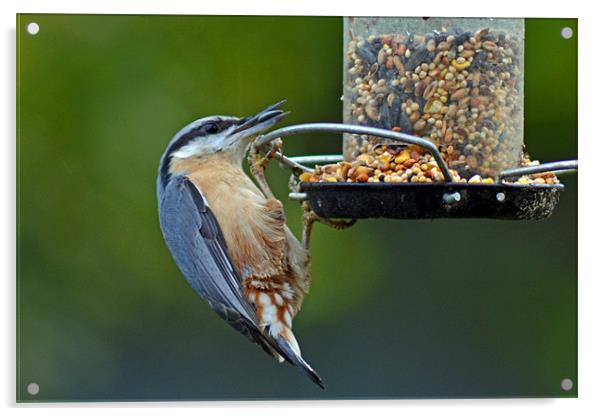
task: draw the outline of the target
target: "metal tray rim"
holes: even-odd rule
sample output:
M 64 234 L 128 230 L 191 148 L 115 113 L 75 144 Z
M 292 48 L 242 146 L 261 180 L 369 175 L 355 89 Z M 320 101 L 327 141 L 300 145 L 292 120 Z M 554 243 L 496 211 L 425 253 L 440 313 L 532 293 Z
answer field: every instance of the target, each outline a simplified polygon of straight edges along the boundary
M 470 188 L 477 189 L 483 188 L 492 189 L 496 188 L 509 189 L 530 189 L 549 190 L 553 189 L 564 190 L 564 184 L 519 184 L 497 183 L 488 184 L 478 183 L 439 182 L 427 183 L 397 183 L 375 182 L 371 183 L 347 182 L 302 182 L 300 185 L 303 191 L 317 190 L 323 188 L 367 188 L 376 189 L 380 188 L 384 190 L 390 188 L 439 187 L 470 189 Z

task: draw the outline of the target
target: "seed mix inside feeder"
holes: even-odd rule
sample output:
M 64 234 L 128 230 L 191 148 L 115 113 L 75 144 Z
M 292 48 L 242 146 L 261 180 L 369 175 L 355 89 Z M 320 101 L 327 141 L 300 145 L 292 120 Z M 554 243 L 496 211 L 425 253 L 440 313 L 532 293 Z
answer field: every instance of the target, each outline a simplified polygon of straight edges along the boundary
M 345 124 L 310 124 L 285 127 L 267 134 L 256 141 L 256 146 L 262 147 L 276 138 L 318 132 L 343 133 L 343 155 L 288 158 L 278 151 L 275 156 L 294 171 L 297 177 L 291 197 L 306 202 L 318 217 L 355 219 L 380 217 L 401 219 L 452 218 L 543 219 L 551 215 L 563 188 L 554 172 L 577 169 L 577 161 L 541 164 L 528 158 L 523 141 L 523 65 L 524 19 L 436 18 L 349 18 L 345 19 L 343 107 Z M 302 164 L 317 164 L 312 170 Z

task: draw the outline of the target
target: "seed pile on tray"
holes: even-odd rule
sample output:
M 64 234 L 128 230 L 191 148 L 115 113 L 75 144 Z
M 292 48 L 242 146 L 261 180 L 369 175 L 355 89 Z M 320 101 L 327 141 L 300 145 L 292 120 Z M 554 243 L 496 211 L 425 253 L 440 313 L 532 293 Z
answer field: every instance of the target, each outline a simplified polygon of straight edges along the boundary
M 513 181 L 511 180 L 502 180 L 503 183 L 531 184 L 536 184 L 540 185 L 547 184 L 549 185 L 558 184 L 561 183 L 553 172 L 543 172 L 534 174 L 521 176 Z M 539 165 L 539 161 L 532 161 L 526 156 L 521 162 L 521 166 L 532 166 Z
M 359 154 L 353 161 L 343 161 L 335 164 L 317 165 L 313 173 L 306 172 L 300 175 L 301 182 L 351 182 L 422 183 L 443 182 L 445 179 L 433 156 L 419 147 L 413 146 L 378 145 L 372 152 Z M 536 184 L 556 184 L 560 182 L 552 172 L 521 176 L 517 181 L 504 180 L 503 183 Z M 496 182 L 490 177 L 482 177 L 477 174 L 469 178 L 462 178 L 456 170 L 450 169 L 452 176 L 453 182 L 466 183 L 479 183 L 492 184 Z M 538 165 L 537 161 L 531 162 L 527 157 L 521 161 L 521 166 Z
M 356 124 L 395 130 L 429 139 L 438 146 L 449 166 L 459 172 L 462 177 L 470 178 L 477 174 L 485 177 L 494 176 L 501 170 L 519 165 L 522 155 L 522 100 L 521 69 L 519 60 L 521 40 L 513 38 L 505 32 L 485 28 L 478 31 L 433 32 L 424 35 L 384 34 L 367 38 L 355 37 L 348 42 L 346 76 L 346 121 Z M 366 152 L 367 146 L 385 142 L 379 138 L 367 136 L 346 136 L 344 150 L 347 161 Z

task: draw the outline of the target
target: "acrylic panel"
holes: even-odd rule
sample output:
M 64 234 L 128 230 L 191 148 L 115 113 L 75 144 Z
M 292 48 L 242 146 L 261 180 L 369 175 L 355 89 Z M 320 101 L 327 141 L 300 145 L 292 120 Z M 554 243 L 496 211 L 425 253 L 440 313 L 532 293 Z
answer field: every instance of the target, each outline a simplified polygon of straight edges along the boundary
M 18 200 L 17 351 L 17 400 L 21 402 L 55 401 L 341 399 L 499 397 L 577 397 L 577 175 L 558 176 L 565 187 L 553 215 L 541 221 L 505 221 L 489 219 L 361 220 L 350 229 L 336 230 L 316 223 L 311 243 L 311 289 L 294 321 L 294 331 L 305 357 L 327 386 L 323 391 L 288 363 L 281 364 L 233 330 L 208 308 L 182 276 L 165 243 L 159 225 L 156 190 L 158 161 L 172 137 L 192 120 L 211 115 L 249 116 L 285 98 L 285 110 L 292 112 L 274 128 L 303 122 L 343 122 L 344 17 L 69 15 L 17 15 L 17 171 Z M 533 159 L 544 161 L 577 159 L 577 19 L 526 19 L 524 23 L 524 140 Z M 272 162 L 266 174 L 276 197 L 283 203 L 287 224 L 296 236 L 301 235 L 301 204 L 288 198 L 289 173 Z M 341 154 L 341 136 L 321 134 L 284 139 L 286 155 Z

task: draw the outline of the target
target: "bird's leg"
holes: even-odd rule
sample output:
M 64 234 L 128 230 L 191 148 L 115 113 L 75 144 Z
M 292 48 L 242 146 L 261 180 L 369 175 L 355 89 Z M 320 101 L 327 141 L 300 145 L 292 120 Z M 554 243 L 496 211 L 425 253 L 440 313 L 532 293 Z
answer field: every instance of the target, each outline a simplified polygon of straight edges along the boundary
M 267 151 L 264 156 L 261 155 L 258 147 L 253 144 L 250 149 L 248 157 L 248 162 L 250 170 L 260 189 L 266 198 L 275 198 L 265 176 L 265 172 L 269 163 L 274 157 L 277 151 L 281 150 L 282 146 L 282 141 L 278 139 L 270 143 Z
M 307 202 L 303 202 L 302 205 L 302 245 L 305 250 L 309 251 L 310 240 L 312 229 L 317 217 L 313 211 L 312 211 Z
M 303 220 L 302 243 L 303 247 L 307 250 L 309 250 L 310 239 L 313 226 L 316 221 L 338 230 L 342 230 L 350 227 L 355 224 L 356 220 L 336 220 L 328 219 L 318 216 L 309 206 L 308 202 L 303 202 L 302 206 L 303 214 Z

